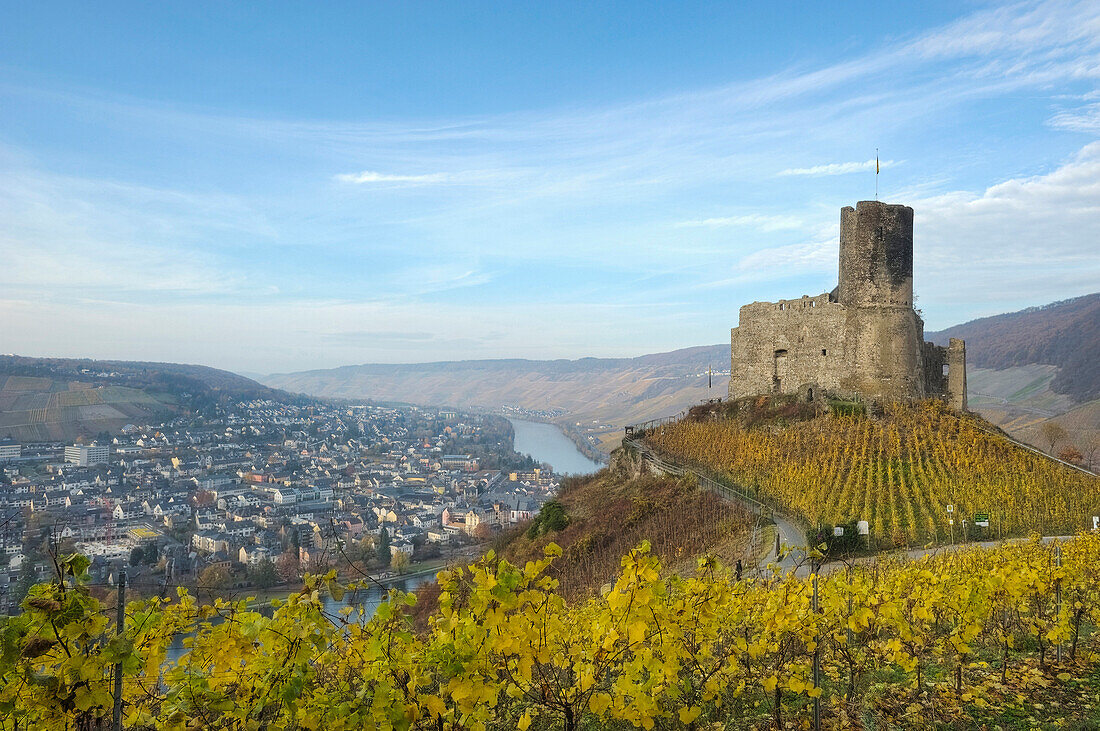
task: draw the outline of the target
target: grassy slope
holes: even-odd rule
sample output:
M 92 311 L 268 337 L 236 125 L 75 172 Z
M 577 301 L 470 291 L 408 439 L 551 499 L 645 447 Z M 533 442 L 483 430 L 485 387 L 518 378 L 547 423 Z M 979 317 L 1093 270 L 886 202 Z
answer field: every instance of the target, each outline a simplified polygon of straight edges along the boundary
M 272 398 L 278 400 L 288 395 L 235 374 L 210 367 L 184 364 L 56 358 L 39 358 L 5 355 L 0 357 L 0 438 L 9 436 L 20 441 L 67 441 L 79 436 L 94 436 L 101 432 L 115 432 L 128 423 L 140 424 L 158 421 L 173 412 L 200 407 L 204 404 L 232 399 Z
M 739 558 L 745 558 L 751 533 L 751 516 L 737 505 L 724 501 L 687 480 L 651 476 L 632 478 L 604 470 L 591 477 L 567 480 L 557 500 L 565 507 L 570 522 L 565 528 L 530 539 L 521 530 L 502 537 L 498 547 L 504 557 L 519 565 L 542 556 L 546 545 L 552 541 L 563 548 L 563 556 L 554 563 L 553 571 L 561 583 L 561 594 L 575 598 L 590 594 L 618 574 L 621 557 L 644 540 L 649 540 L 653 552 L 669 570 L 688 575 L 694 570 L 696 557 L 708 553 L 716 555 L 730 567 Z
M 71 440 L 79 436 L 94 436 L 102 431 L 115 432 L 128 423 L 141 423 L 163 417 L 174 411 L 174 405 L 167 396 L 158 398 L 142 390 L 118 386 L 96 386 L 83 382 L 0 375 L 0 437 L 11 437 L 19 441 L 38 441 Z
M 1077 403 L 1100 398 L 1100 364 L 1094 356 L 1100 347 L 1100 292 L 1036 308 L 974 320 L 937 333 L 928 333 L 927 338 L 944 345 L 950 337 L 964 338 L 967 343 L 968 365 L 972 367 L 1002 369 L 1033 364 L 1046 364 L 1060 367 L 1051 384 L 1053 392 L 1071 396 Z

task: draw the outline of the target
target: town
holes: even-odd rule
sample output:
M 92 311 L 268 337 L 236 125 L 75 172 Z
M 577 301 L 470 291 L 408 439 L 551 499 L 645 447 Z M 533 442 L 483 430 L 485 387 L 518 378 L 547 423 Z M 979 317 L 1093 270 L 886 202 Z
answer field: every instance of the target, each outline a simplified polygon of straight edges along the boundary
M 119 434 L 71 444 L 0 441 L 0 613 L 14 613 L 30 585 L 54 578 L 53 556 L 75 550 L 91 557 L 90 581 L 111 586 L 125 565 L 131 585 L 196 587 L 213 592 L 267 588 L 333 567 L 384 578 L 439 565 L 464 547 L 484 542 L 502 530 L 531 518 L 559 487 L 549 468 L 513 451 L 511 424 L 501 416 L 465 414 L 451 410 L 312 402 L 308 405 L 260 399 L 219 406 L 212 415 L 179 417 L 155 426 L 126 425 Z

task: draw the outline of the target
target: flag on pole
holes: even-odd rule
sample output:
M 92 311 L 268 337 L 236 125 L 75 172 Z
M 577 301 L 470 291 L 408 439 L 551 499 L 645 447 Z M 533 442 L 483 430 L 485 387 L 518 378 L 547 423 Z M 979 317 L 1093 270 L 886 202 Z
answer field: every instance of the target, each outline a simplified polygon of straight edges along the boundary
M 875 189 L 875 200 L 878 201 L 878 177 L 880 168 L 879 161 L 879 151 L 876 147 L 876 161 L 875 159 L 876 166 Z

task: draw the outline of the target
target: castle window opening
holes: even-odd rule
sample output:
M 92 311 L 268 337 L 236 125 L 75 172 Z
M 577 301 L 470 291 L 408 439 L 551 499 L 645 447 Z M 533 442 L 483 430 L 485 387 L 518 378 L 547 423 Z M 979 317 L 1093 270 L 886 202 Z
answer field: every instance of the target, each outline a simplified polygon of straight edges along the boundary
M 822 349 L 821 351 L 821 355 L 824 356 L 828 355 L 827 354 L 827 349 Z
M 942 368 L 942 372 L 944 376 L 950 375 L 949 374 L 949 364 L 945 363 L 944 363 Z
M 783 393 L 784 380 L 787 376 L 787 349 L 777 349 L 774 353 L 773 390 L 777 393 Z

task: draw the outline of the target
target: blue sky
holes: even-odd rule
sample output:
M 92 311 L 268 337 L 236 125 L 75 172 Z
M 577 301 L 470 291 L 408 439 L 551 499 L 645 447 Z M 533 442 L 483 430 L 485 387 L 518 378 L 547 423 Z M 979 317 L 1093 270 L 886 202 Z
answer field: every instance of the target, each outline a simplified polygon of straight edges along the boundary
M 1094 2 L 986 3 L 526 3 L 4 3 L 0 12 L 0 351 L 26 354 L 185 361 L 260 373 L 352 364 L 468 358 L 622 356 L 725 341 L 742 303 L 823 292 L 835 286 L 839 207 L 874 197 L 874 149 L 880 148 L 879 197 L 916 210 L 916 291 L 929 329 L 1100 290 L 1100 5 Z

